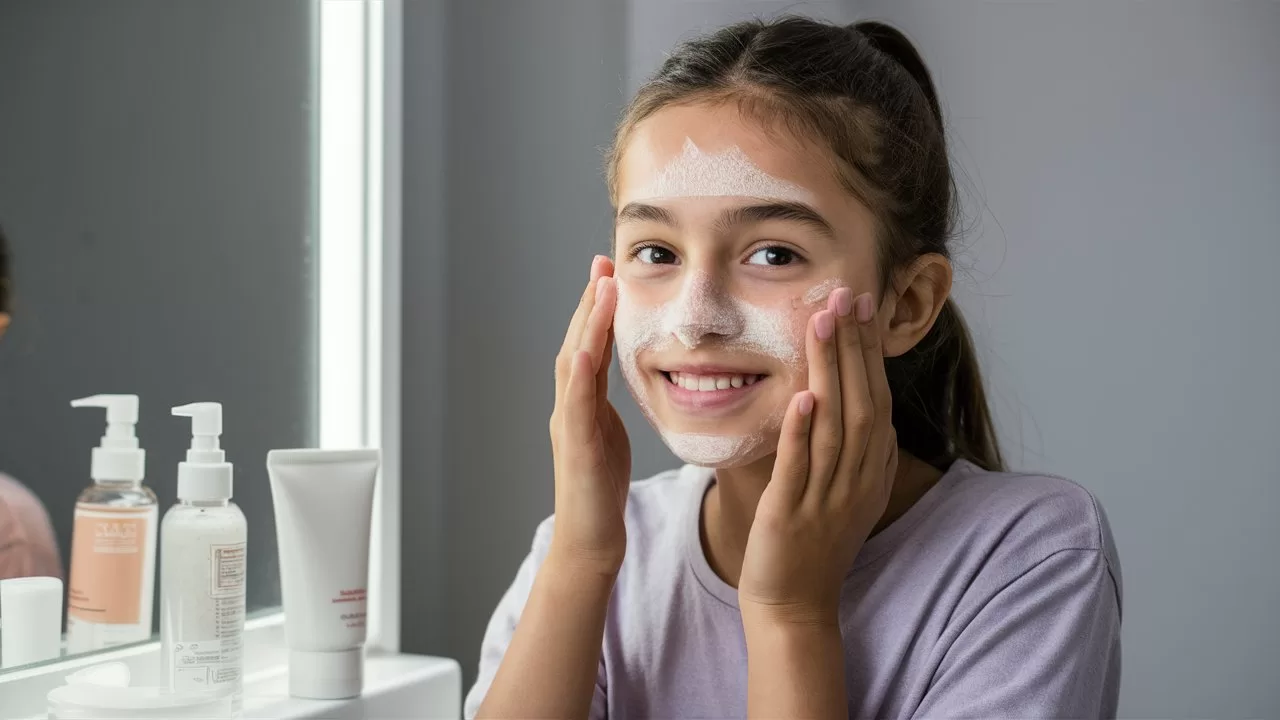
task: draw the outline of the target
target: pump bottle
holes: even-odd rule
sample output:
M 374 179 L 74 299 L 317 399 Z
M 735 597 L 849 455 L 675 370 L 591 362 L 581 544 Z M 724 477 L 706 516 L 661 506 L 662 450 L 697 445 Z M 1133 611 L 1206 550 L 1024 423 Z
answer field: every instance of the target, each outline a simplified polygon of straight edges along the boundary
M 101 407 L 106 409 L 106 432 L 92 452 L 91 469 L 93 484 L 80 494 L 75 507 L 68 590 L 68 651 L 75 654 L 122 644 L 147 640 L 151 636 L 158 505 L 154 491 L 143 486 L 145 455 L 134 433 L 139 411 L 137 395 L 98 395 L 72 401 L 72 407 Z
M 175 692 L 202 690 L 223 691 L 232 696 L 232 705 L 238 712 L 242 690 L 242 635 L 244 626 L 247 527 L 243 512 L 231 501 L 233 469 L 220 446 L 222 407 L 219 403 L 203 402 L 172 408 L 172 414 L 192 419 L 192 440 L 184 462 L 178 463 L 177 504 L 166 512 L 161 529 L 161 642 L 162 682 Z

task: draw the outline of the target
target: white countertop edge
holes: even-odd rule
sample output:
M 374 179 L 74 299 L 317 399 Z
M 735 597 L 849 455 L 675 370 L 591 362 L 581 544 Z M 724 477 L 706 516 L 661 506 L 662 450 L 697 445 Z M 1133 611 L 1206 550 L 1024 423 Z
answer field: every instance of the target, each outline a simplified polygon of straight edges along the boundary
M 287 649 L 284 642 L 283 615 L 278 613 L 245 623 L 245 690 L 243 719 L 296 718 L 408 718 L 461 717 L 461 667 L 452 659 L 372 651 L 366 656 L 364 694 L 358 698 L 336 701 L 304 700 L 288 696 Z M 130 666 L 134 685 L 157 685 L 160 645 L 153 642 L 66 659 L 24 669 L 10 670 L 0 674 L 0 720 L 26 720 L 47 718 L 46 698 L 49 691 L 62 685 L 68 673 L 93 665 L 120 660 Z

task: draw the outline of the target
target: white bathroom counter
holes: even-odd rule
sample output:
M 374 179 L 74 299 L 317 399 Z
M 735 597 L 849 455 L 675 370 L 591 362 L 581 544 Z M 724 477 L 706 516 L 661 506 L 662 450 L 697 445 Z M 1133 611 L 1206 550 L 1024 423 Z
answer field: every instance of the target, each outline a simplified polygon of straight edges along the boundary
M 245 685 L 244 718 L 255 720 L 298 718 L 384 719 L 459 718 L 461 711 L 461 669 L 456 661 L 434 657 L 398 654 L 371 654 L 366 658 L 364 692 L 360 698 L 335 701 L 305 700 L 288 696 L 288 677 L 286 671 L 253 678 Z
M 358 698 L 333 701 L 305 700 L 288 696 L 287 652 L 282 616 L 276 615 L 246 622 L 245 676 L 243 718 L 250 720 L 321 718 L 388 720 L 403 718 L 460 718 L 462 697 L 461 670 L 456 660 L 370 650 L 366 657 L 363 695 Z M 0 720 L 35 720 L 47 717 L 46 694 L 64 683 L 67 673 L 105 662 L 121 662 L 128 666 L 135 686 L 158 685 L 159 642 L 152 642 L 96 654 L 70 658 L 54 663 L 0 673 Z

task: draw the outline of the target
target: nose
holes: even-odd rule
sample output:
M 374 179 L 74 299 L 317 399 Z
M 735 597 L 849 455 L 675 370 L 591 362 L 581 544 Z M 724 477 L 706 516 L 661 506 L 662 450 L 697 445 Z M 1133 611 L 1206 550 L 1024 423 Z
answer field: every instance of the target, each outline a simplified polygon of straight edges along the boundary
M 722 284 L 712 275 L 703 271 L 693 271 L 688 274 L 680 294 L 667 310 L 663 330 L 669 333 L 687 348 L 692 349 L 712 337 L 733 338 L 743 333 L 744 319 L 741 310 Z

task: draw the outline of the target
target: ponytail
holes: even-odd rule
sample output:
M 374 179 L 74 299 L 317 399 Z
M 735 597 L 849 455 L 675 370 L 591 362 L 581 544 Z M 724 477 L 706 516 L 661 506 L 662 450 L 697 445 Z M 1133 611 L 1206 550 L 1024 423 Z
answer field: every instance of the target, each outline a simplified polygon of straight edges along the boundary
M 922 341 L 900 357 L 885 359 L 886 370 L 893 398 L 893 421 L 902 448 L 936 467 L 944 468 L 956 459 L 964 459 L 986 470 L 999 471 L 1006 469 L 999 446 L 973 342 L 969 331 L 954 301 L 948 298 L 932 329 Z

